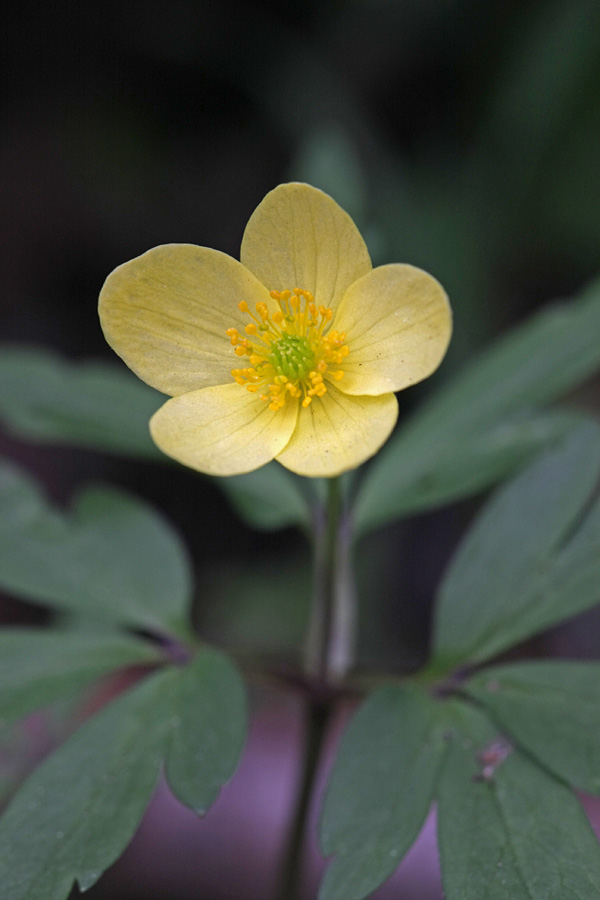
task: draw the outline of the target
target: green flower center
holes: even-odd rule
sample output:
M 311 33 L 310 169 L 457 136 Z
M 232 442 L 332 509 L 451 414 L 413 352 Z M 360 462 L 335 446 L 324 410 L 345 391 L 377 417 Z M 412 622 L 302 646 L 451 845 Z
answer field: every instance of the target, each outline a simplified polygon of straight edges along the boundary
M 300 401 L 303 408 L 307 408 L 315 397 L 322 398 L 328 390 L 326 382 L 342 380 L 344 372 L 340 368 L 349 352 L 344 334 L 330 328 L 333 312 L 331 308 L 317 305 L 312 293 L 296 287 L 293 291 L 271 291 L 270 296 L 280 307 L 271 313 L 266 303 L 261 301 L 256 304 L 256 315 L 250 311 L 247 301 L 240 301 L 238 308 L 253 320 L 245 326 L 245 336 L 233 327 L 226 331 L 237 357 L 249 359 L 250 367 L 232 369 L 231 373 L 235 381 L 251 393 L 255 393 L 275 411 L 284 407 L 287 402 Z
M 315 355 L 306 337 L 290 334 L 283 334 L 280 339 L 272 344 L 268 359 L 278 375 L 283 375 L 292 380 L 305 380 L 310 372 L 314 367 Z

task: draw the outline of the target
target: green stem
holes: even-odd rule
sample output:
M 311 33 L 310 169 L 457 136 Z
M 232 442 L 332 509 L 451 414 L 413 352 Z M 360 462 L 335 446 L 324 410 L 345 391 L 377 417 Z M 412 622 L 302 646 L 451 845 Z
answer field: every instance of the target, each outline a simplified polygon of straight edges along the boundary
M 353 663 L 356 621 L 356 599 L 353 579 L 351 574 L 349 521 L 344 514 L 340 478 L 328 480 L 328 490 L 325 510 L 321 511 L 315 524 L 314 561 L 314 595 L 306 649 L 305 668 L 306 674 L 327 686 L 338 682 L 347 674 Z
M 304 744 L 302 761 L 303 767 L 293 825 L 288 842 L 288 848 L 281 877 L 280 891 L 277 896 L 278 900 L 299 900 L 302 896 L 302 874 L 306 827 L 309 815 L 314 784 L 317 772 L 330 711 L 328 702 L 310 701 L 305 708 L 305 725 Z
M 349 523 L 344 513 L 340 478 L 328 480 L 327 502 L 315 521 L 314 594 L 306 648 L 305 664 L 309 693 L 305 709 L 305 732 L 301 782 L 278 898 L 282 900 L 298 900 L 301 896 L 301 882 L 303 854 L 307 824 L 314 784 L 332 705 L 333 690 L 352 667 L 354 656 L 356 600 L 350 564 L 350 540 Z

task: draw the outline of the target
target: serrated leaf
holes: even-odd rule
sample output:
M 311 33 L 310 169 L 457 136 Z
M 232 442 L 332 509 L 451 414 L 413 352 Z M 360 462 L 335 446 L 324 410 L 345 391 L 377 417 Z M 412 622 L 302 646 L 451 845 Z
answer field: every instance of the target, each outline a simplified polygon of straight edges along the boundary
M 35 441 L 66 444 L 152 459 L 167 459 L 156 447 L 150 437 L 148 422 L 165 398 L 124 369 L 107 363 L 89 362 L 68 362 L 46 350 L 5 345 L 0 350 L 0 419 L 5 427 L 18 437 Z
M 587 288 L 576 302 L 546 309 L 495 342 L 439 392 L 390 440 L 373 461 L 362 484 L 355 506 L 357 530 L 362 533 L 404 515 L 473 493 L 495 482 L 548 440 L 553 440 L 564 432 L 564 424 L 550 414 L 532 410 L 563 395 L 597 369 L 600 363 L 600 280 Z
M 600 795 L 600 663 L 557 661 L 519 663 L 486 669 L 475 676 L 464 686 L 465 690 L 485 707 L 489 713 L 513 738 L 545 767 L 578 789 Z
M 300 487 L 300 479 L 287 470 L 278 463 L 274 461 L 259 469 L 247 474 L 216 479 L 214 481 L 230 500 L 231 504 L 240 517 L 250 525 L 262 530 L 271 531 L 295 525 L 308 528 L 311 521 L 311 511 L 307 500 Z
M 72 696 L 96 679 L 114 670 L 132 665 L 157 663 L 163 658 L 157 648 L 148 642 L 118 634 L 93 634 L 86 632 L 64 632 L 25 628 L 7 628 L 0 631 L 0 721 L 6 724 L 65 696 Z
M 216 799 L 221 788 L 232 776 L 238 763 L 245 741 L 247 722 L 245 691 L 239 674 L 229 659 L 215 650 L 203 647 L 182 672 L 177 687 L 173 711 L 174 727 L 166 758 L 166 776 L 171 789 L 179 801 L 203 815 Z
M 3 900 L 64 900 L 76 878 L 83 890 L 92 886 L 103 871 L 113 863 L 129 842 L 147 806 L 157 781 L 171 719 L 175 670 L 168 670 L 149 677 L 143 683 L 117 698 L 84 725 L 60 748 L 43 762 L 24 784 L 0 820 L 0 878 Z
M 552 450 L 544 454 L 493 498 L 477 519 L 459 548 L 441 584 L 435 618 L 433 668 L 447 669 L 461 662 L 480 662 L 539 631 L 600 601 L 600 582 L 592 583 L 587 571 L 599 572 L 600 514 L 595 509 L 586 517 L 584 513 L 600 474 L 600 428 L 590 421 Z M 586 591 L 581 594 L 572 589 L 577 580 L 587 579 Z
M 495 746 L 502 746 L 497 730 L 482 714 L 457 702 L 451 706 L 455 725 L 448 733 L 448 752 L 440 780 L 438 795 L 438 828 L 442 879 L 447 900 L 587 900 L 600 895 L 600 849 L 584 812 L 571 790 L 535 764 L 517 749 L 505 746 L 490 774 L 483 776 L 484 759 L 491 760 Z
M 112 488 L 88 488 L 76 497 L 71 513 L 65 514 L 49 505 L 32 480 L 9 463 L 0 463 L 0 586 L 22 597 L 94 618 L 120 622 L 138 628 L 186 634 L 185 620 L 191 596 L 191 576 L 186 553 L 178 537 L 157 513 L 141 501 Z
M 365 702 L 353 719 L 342 740 L 326 794 L 320 825 L 320 839 L 324 854 L 336 854 L 327 871 L 319 893 L 320 900 L 363 900 L 393 873 L 419 833 L 431 804 L 444 748 L 443 731 L 437 704 L 424 693 L 413 687 L 391 686 L 379 689 Z

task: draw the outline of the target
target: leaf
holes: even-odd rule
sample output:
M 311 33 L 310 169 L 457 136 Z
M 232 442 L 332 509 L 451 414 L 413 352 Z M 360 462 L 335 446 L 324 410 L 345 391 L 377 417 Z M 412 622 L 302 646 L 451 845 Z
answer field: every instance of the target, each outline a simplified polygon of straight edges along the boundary
M 152 459 L 166 459 L 152 442 L 148 427 L 148 421 L 164 400 L 163 396 L 120 367 L 98 362 L 68 362 L 45 350 L 6 345 L 0 349 L 0 419 L 12 434 L 28 440 L 66 444 Z
M 449 439 L 442 454 L 438 445 L 436 456 L 429 469 L 421 448 L 415 446 L 410 458 L 405 459 L 400 470 L 392 481 L 394 493 L 402 490 L 402 511 L 398 507 L 396 515 L 407 515 L 467 497 L 494 484 L 526 462 L 538 452 L 559 440 L 577 425 L 587 418 L 580 412 L 562 411 L 536 411 L 503 420 L 471 437 L 468 444 L 462 441 L 455 447 Z
M 590 421 L 578 429 L 560 445 L 544 454 L 493 498 L 477 519 L 459 548 L 441 584 L 434 624 L 434 670 L 448 669 L 457 664 L 481 662 L 536 632 L 587 608 L 600 600 L 600 581 L 588 576 L 600 572 L 600 513 L 597 507 L 588 513 L 586 509 L 600 472 L 600 427 Z M 580 594 L 573 588 L 579 583 L 587 589 Z
M 463 688 L 484 706 L 492 717 L 529 753 L 545 767 L 578 789 L 593 794 L 600 794 L 600 664 L 589 662 L 556 661 L 531 662 L 508 665 L 484 670 L 470 680 Z
M 245 691 L 239 674 L 227 657 L 214 650 L 204 647 L 182 673 L 178 684 L 174 709 L 175 724 L 166 759 L 167 780 L 174 794 L 180 801 L 200 814 L 204 814 L 217 798 L 220 788 L 232 777 L 244 746 L 247 724 Z
M 25 628 L 8 628 L 0 631 L 0 720 L 6 724 L 67 695 L 73 695 L 96 679 L 116 669 L 137 664 L 157 663 L 163 658 L 157 648 L 148 642 L 118 634 L 94 634 L 83 632 L 64 632 Z
M 368 895 L 392 874 L 418 835 L 431 804 L 444 748 L 443 732 L 436 703 L 416 688 L 394 686 L 379 689 L 365 702 L 353 719 L 342 740 L 325 798 L 320 827 L 321 844 L 324 854 L 337 854 L 327 871 L 319 894 L 320 900 L 360 900 Z
M 495 482 L 544 443 L 561 435 L 570 422 L 533 409 L 563 395 L 596 370 L 600 363 L 600 279 L 588 286 L 578 301 L 546 309 L 495 342 L 439 392 L 389 441 L 372 463 L 363 481 L 355 506 L 356 528 L 362 533 L 410 513 L 471 494 Z
M 138 628 L 187 634 L 185 620 L 191 595 L 191 575 L 186 553 L 178 537 L 158 514 L 144 503 L 112 488 L 89 488 L 77 495 L 71 514 L 64 514 L 49 505 L 32 480 L 9 463 L 0 464 L 0 585 L 19 596 L 90 617 L 119 622 Z
M 27 440 L 65 444 L 168 462 L 168 458 L 154 445 L 147 422 L 166 398 L 123 369 L 104 363 L 66 361 L 45 350 L 6 346 L 0 348 L 0 382 L 3 388 L 0 398 L 0 420 L 11 433 Z M 239 516 L 251 525 L 266 530 L 274 530 L 294 525 L 309 526 L 312 513 L 299 485 L 301 481 L 275 462 L 252 473 L 214 481 L 230 500 Z
M 482 777 L 482 752 L 489 760 L 496 746 L 502 746 L 494 726 L 475 710 L 457 703 L 450 707 L 454 717 L 454 727 L 448 734 L 448 752 L 440 780 L 438 796 L 438 833 L 443 885 L 447 900 L 587 900 L 600 895 L 600 849 L 584 812 L 571 790 L 545 772 L 517 749 L 504 745 L 503 758 L 496 763 L 489 778 Z
M 64 900 L 76 878 L 82 891 L 92 886 L 104 870 L 114 862 L 130 840 L 154 790 L 162 762 L 166 757 L 168 778 L 179 799 L 202 812 L 215 800 L 220 787 L 233 773 L 243 746 L 246 722 L 245 702 L 241 680 L 227 657 L 204 647 L 188 665 L 164 668 L 107 705 L 37 769 L 23 785 L 0 822 L 0 873 L 3 900 Z M 49 680 L 59 681 L 59 667 L 55 661 Z M 119 656 L 116 640 L 112 648 L 114 660 Z M 91 656 L 96 652 L 88 634 Z M 76 633 L 72 637 L 85 641 L 86 636 Z
M 86 723 L 60 748 L 43 762 L 23 785 L 0 821 L 0 880 L 4 900 L 64 900 L 76 878 L 82 890 L 92 886 L 103 871 L 117 859 L 132 837 L 156 785 L 170 724 L 176 670 L 166 670 L 147 679 L 140 685 L 117 698 Z
M 226 495 L 240 518 L 252 526 L 268 531 L 296 525 L 309 529 L 311 522 L 311 511 L 300 486 L 301 480 L 285 469 L 278 463 L 274 461 L 248 474 L 215 479 L 215 482 Z

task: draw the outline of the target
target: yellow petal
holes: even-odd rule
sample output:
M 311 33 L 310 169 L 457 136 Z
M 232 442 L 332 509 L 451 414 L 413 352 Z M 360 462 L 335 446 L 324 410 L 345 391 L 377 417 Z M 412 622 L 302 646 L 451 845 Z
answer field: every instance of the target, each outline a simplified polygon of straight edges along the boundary
M 245 299 L 252 309 L 258 300 L 272 303 L 264 287 L 238 261 L 219 251 L 188 244 L 173 244 L 159 246 L 120 266 L 108 276 L 100 295 L 99 310 L 102 327 L 108 342 L 138 376 L 157 389 L 174 396 L 206 386 L 231 382 L 231 369 L 241 365 L 225 332 L 234 326 L 242 332 L 249 319 L 238 310 L 238 302 Z
M 328 195 L 306 184 L 292 183 L 278 186 L 265 197 L 250 218 L 244 234 L 241 249 L 241 261 L 270 290 L 281 290 L 301 288 L 312 292 L 318 305 L 335 307 L 350 284 L 371 269 L 371 261 L 364 241 L 350 216 Z
M 297 474 L 312 477 L 332 477 L 358 466 L 377 452 L 393 430 L 398 414 L 398 405 L 395 396 L 391 393 L 376 397 L 349 397 L 329 386 L 326 394 L 321 399 L 315 398 L 309 407 L 300 409 L 296 428 L 287 446 L 276 458 L 283 465 Z
M 208 474 L 224 476 L 249 472 L 271 461 L 286 445 L 295 427 L 299 404 L 290 402 L 282 409 L 273 412 L 268 405 L 236 383 L 232 383 L 190 392 L 169 400 L 155 414 L 149 423 L 153 440 L 163 452 L 189 467 Z
M 344 393 L 378 395 L 391 391 L 401 390 L 426 378 L 438 367 L 445 354 L 452 332 L 452 318 L 447 296 L 439 283 L 424 271 L 409 265 L 393 264 L 378 267 L 350 286 L 342 300 L 334 321 L 334 327 L 345 334 L 350 353 L 343 363 L 344 377 L 338 386 Z

